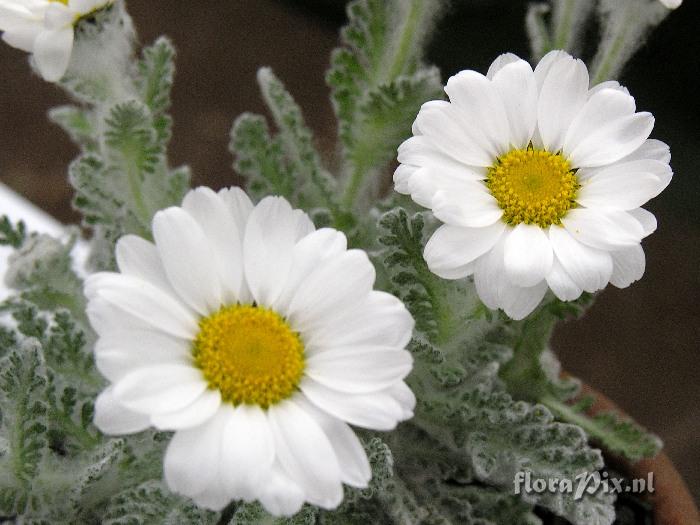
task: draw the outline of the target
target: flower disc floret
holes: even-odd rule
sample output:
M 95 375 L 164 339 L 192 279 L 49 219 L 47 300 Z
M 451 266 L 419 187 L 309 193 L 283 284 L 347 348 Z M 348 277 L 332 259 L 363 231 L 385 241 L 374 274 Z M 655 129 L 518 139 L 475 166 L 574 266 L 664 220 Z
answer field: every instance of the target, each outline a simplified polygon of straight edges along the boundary
M 222 399 L 235 405 L 244 404 L 258 405 L 265 408 L 291 396 L 297 389 L 304 370 L 304 347 L 299 336 L 280 315 L 266 308 L 249 305 L 232 305 L 224 308 L 200 321 L 200 330 L 194 341 L 193 352 L 195 363 L 202 371 L 210 387 L 220 391 Z
M 514 149 L 497 159 L 496 163 L 488 170 L 487 186 L 503 211 L 502 221 L 512 226 L 522 223 L 547 227 L 553 224 L 559 225 L 569 209 L 576 206 L 575 200 L 577 191 L 580 187 L 575 172 L 571 169 L 570 164 L 561 154 L 553 154 L 543 150 L 529 148 L 525 149 Z

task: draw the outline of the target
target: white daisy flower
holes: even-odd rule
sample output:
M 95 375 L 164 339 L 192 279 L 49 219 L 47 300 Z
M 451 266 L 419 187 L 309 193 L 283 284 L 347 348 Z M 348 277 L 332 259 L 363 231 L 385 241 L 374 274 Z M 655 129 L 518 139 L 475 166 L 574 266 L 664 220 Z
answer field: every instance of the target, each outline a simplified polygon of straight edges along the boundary
M 0 31 L 3 31 L 3 40 L 10 45 L 33 54 L 36 65 L 43 78 L 50 82 L 56 82 L 61 79 L 67 70 L 73 48 L 74 28 L 78 21 L 113 3 L 114 0 L 0 0 Z
M 560 300 L 575 300 L 583 291 L 595 292 L 609 283 L 624 288 L 642 276 L 646 263 L 640 240 L 655 230 L 656 218 L 640 206 L 660 193 L 672 179 L 669 148 L 661 142 L 648 139 L 655 121 L 650 113 L 636 111 L 635 100 L 618 82 L 605 82 L 590 89 L 586 65 L 560 50 L 545 55 L 534 71 L 528 63 L 509 53 L 496 58 L 485 77 L 474 71 L 463 71 L 449 79 L 445 90 L 451 101 L 432 101 L 423 105 L 413 126 L 414 136 L 400 145 L 398 159 L 401 164 L 394 174 L 395 189 L 428 208 L 444 223 L 427 242 L 424 255 L 431 271 L 448 280 L 473 276 L 481 299 L 491 309 L 501 308 L 513 319 L 525 318 L 540 302 L 549 287 Z
M 95 424 L 106 434 L 122 434 L 140 431 L 150 426 L 176 432 L 168 447 L 164 462 L 165 481 L 173 491 L 192 498 L 198 504 L 218 511 L 234 499 L 259 500 L 272 515 L 294 514 L 305 501 L 330 510 L 342 501 L 342 483 L 364 488 L 372 475 L 364 449 L 349 425 L 387 431 L 411 416 L 416 400 L 403 380 L 412 368 L 412 357 L 404 348 L 411 336 L 414 321 L 402 303 L 390 294 L 373 290 L 375 271 L 364 251 L 347 249 L 345 235 L 330 228 L 316 230 L 307 215 L 279 197 L 268 197 L 255 206 L 239 188 L 216 192 L 202 188 L 189 192 L 181 206 L 158 212 L 153 221 L 154 244 L 130 234 L 118 241 L 116 253 L 120 273 L 96 273 L 86 280 L 87 312 L 99 338 L 95 350 L 97 367 L 112 384 L 96 400 Z

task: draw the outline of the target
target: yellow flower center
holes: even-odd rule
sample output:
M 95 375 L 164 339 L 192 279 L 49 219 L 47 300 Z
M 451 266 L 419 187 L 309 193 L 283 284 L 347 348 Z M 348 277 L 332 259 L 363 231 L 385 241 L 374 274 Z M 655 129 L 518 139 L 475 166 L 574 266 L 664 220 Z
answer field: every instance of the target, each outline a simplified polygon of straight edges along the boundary
M 69 0 L 49 0 L 49 2 L 54 2 L 61 3 L 65 5 L 68 5 Z
M 296 391 L 305 367 L 303 344 L 298 335 L 281 316 L 269 309 L 250 305 L 231 305 L 199 321 L 199 332 L 195 338 L 192 351 L 195 363 L 202 371 L 211 388 L 219 390 L 223 400 L 235 404 L 251 404 L 266 408 L 289 397 Z
M 498 158 L 489 169 L 486 184 L 490 191 L 504 211 L 502 220 L 512 226 L 522 223 L 538 225 L 544 227 L 554 224 L 559 224 L 570 208 L 575 207 L 575 200 L 579 185 L 576 174 L 571 168 L 569 162 L 560 154 L 554 154 L 530 147 L 526 149 L 514 149 Z

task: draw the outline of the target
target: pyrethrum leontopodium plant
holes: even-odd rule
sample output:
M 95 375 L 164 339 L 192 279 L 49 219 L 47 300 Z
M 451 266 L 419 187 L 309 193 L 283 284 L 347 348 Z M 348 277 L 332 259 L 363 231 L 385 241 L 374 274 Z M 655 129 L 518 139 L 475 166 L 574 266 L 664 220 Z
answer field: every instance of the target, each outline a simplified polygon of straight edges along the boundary
M 220 510 L 233 500 L 260 501 L 274 516 L 298 513 L 304 500 L 325 509 L 336 508 L 343 498 L 342 483 L 366 489 L 371 473 L 365 450 L 347 423 L 385 431 L 413 415 L 415 399 L 403 380 L 411 369 L 412 356 L 402 348 L 409 342 L 414 321 L 399 300 L 384 292 L 372 290 L 376 274 L 364 251 L 347 250 L 345 235 L 330 228 L 316 230 L 308 216 L 278 197 L 266 197 L 256 206 L 237 188 L 216 193 L 202 187 L 187 194 L 182 205 L 158 212 L 153 221 L 154 244 L 132 235 L 122 238 L 115 247 L 120 273 L 95 273 L 86 281 L 87 312 L 99 337 L 95 347 L 96 366 L 113 384 L 96 399 L 95 424 L 107 434 L 134 433 L 154 425 L 158 430 L 175 431 L 164 458 L 165 481 L 173 491 L 190 497 L 204 507 Z
M 413 126 L 414 136 L 399 146 L 399 166 L 394 175 L 396 191 L 410 195 L 416 202 L 431 209 L 436 218 L 444 222 L 427 243 L 424 255 L 430 269 L 443 278 L 456 279 L 473 275 L 480 298 L 489 308 L 502 308 L 511 318 L 522 319 L 533 311 L 550 288 L 561 301 L 577 300 L 583 291 L 594 293 L 610 283 L 623 288 L 642 277 L 646 263 L 640 241 L 656 229 L 656 219 L 640 206 L 660 193 L 671 181 L 669 147 L 657 140 L 647 140 L 655 122 L 650 113 L 637 112 L 634 98 L 616 82 L 606 82 L 590 88 L 586 64 L 560 51 L 551 51 L 534 68 L 514 55 L 502 55 L 492 64 L 486 76 L 466 70 L 449 79 L 445 89 L 451 102 L 431 101 L 423 105 Z
M 35 55 L 32 61 L 42 75 L 70 93 L 76 102 L 49 113 L 82 149 L 68 171 L 75 205 L 90 233 L 88 266 L 76 274 L 71 253 L 79 231 L 62 240 L 27 232 L 22 224 L 0 219 L 0 243 L 14 248 L 5 282 L 15 291 L 0 307 L 0 519 L 23 523 L 188 524 L 536 524 L 546 512 L 578 525 L 613 523 L 615 496 L 605 493 L 516 493 L 512 485 L 518 475 L 569 480 L 606 469 L 602 450 L 634 461 L 655 455 L 661 443 L 634 423 L 611 414 L 586 415 L 591 399 L 577 399 L 579 381 L 563 375 L 547 343 L 557 321 L 582 312 L 608 283 L 625 288 L 645 272 L 641 239 L 655 229 L 655 218 L 640 207 L 671 182 L 669 147 L 649 137 L 654 119 L 612 78 L 669 10 L 657 0 L 554 1 L 532 5 L 527 20 L 534 65 L 508 53 L 496 59 L 486 76 L 467 70 L 447 80 L 445 102 L 440 72 L 425 60 L 424 49 L 448 6 L 440 0 L 353 0 L 327 78 L 338 123 L 340 162 L 326 166 L 298 105 L 269 67 L 260 69 L 257 80 L 275 126 L 259 115 L 243 114 L 233 124 L 230 142 L 237 172 L 247 178 L 247 189 L 189 190 L 189 169 L 170 167 L 167 154 L 171 125 L 168 111 L 174 72 L 174 47 L 163 37 L 136 57 L 136 34 L 123 2 L 0 0 L 0 26 L 7 42 Z M 582 38 L 598 12 L 601 40 L 590 67 L 570 55 L 586 48 Z M 383 193 L 398 148 L 395 192 Z

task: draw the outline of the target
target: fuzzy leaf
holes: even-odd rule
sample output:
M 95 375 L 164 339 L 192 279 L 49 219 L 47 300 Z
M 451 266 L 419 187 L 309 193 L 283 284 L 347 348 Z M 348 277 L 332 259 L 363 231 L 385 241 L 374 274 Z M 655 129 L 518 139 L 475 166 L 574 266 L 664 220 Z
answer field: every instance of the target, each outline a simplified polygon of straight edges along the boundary
M 287 91 L 284 86 L 269 68 L 261 68 L 258 72 L 258 82 L 264 99 L 272 115 L 279 132 L 279 136 L 285 152 L 287 161 L 296 181 L 300 185 L 298 189 L 302 195 L 306 193 L 305 201 L 317 203 L 337 212 L 337 204 L 335 200 L 335 181 L 325 169 L 313 144 L 313 137 L 304 120 L 300 108 Z
M 592 416 L 587 413 L 595 401 L 595 396 L 589 395 L 579 399 L 574 403 L 565 403 L 549 398 L 542 400 L 557 416 L 580 426 L 588 435 L 591 440 L 614 454 L 622 456 L 632 463 L 641 459 L 654 457 L 662 447 L 662 443 L 659 437 L 650 433 L 634 421 L 613 412 L 599 412 Z
M 161 37 L 152 45 L 144 49 L 142 58 L 138 63 L 138 73 L 137 84 L 142 100 L 154 115 L 162 114 L 170 108 L 170 93 L 172 89 L 175 71 L 175 50 L 171 41 L 165 37 Z
M 447 337 L 453 328 L 454 316 L 448 301 L 448 289 L 450 285 L 447 281 L 441 280 L 430 271 L 423 257 L 423 232 L 425 224 L 425 214 L 419 213 L 409 218 L 407 212 L 401 207 L 383 214 L 379 221 L 379 243 L 384 247 L 380 259 L 390 279 L 393 291 L 404 302 L 416 321 L 416 330 L 433 342 Z
M 263 98 L 271 113 L 277 132 L 272 133 L 263 117 L 251 114 L 242 114 L 234 123 L 231 133 L 230 150 L 235 158 L 234 168 L 248 179 L 248 191 L 258 198 L 269 194 L 282 195 L 295 206 L 314 210 L 314 215 L 325 214 L 329 216 L 320 223 L 335 224 L 342 228 L 344 214 L 340 209 L 336 197 L 336 182 L 324 167 L 313 143 L 313 137 L 303 118 L 302 111 L 270 68 L 261 68 L 258 73 L 258 81 Z
M 177 525 L 182 524 L 205 525 L 217 523 L 216 514 L 210 511 L 198 508 L 184 500 L 170 494 L 160 481 L 153 480 L 145 482 L 133 488 L 122 491 L 113 497 L 110 501 L 101 522 L 104 525 Z
M 25 224 L 21 221 L 14 225 L 13 225 L 8 216 L 3 215 L 0 219 L 0 246 L 10 246 L 17 249 L 21 247 L 26 237 L 26 229 Z
M 377 173 L 392 158 L 399 143 L 409 136 L 411 124 L 421 104 L 429 99 L 440 98 L 441 84 L 437 69 L 422 66 L 422 54 L 425 40 L 442 9 L 443 2 L 419 0 L 400 1 L 356 0 L 348 5 L 348 24 L 341 33 L 343 46 L 334 51 L 331 58 L 331 67 L 327 74 L 327 82 L 332 90 L 332 99 L 339 124 L 339 134 L 344 148 L 347 176 L 344 205 L 348 207 L 355 202 L 356 197 L 372 189 L 375 197 L 377 192 Z M 376 175 L 368 180 L 368 174 Z
M 96 147 L 95 140 L 97 133 L 95 126 L 95 117 L 93 112 L 86 108 L 70 105 L 66 105 L 54 108 L 49 111 L 49 117 L 52 121 L 60 126 L 69 135 L 73 142 L 87 150 L 94 150 Z
M 32 234 L 8 259 L 8 269 L 4 280 L 8 286 L 18 291 L 22 299 L 28 301 L 45 310 L 68 309 L 81 319 L 84 319 L 84 310 L 85 304 L 82 292 L 82 280 L 74 273 L 71 252 L 75 242 L 75 236 L 64 242 L 44 234 Z
M 270 194 L 282 196 L 290 200 L 295 200 L 294 195 L 296 184 L 293 174 L 285 162 L 282 144 L 280 138 L 271 138 L 266 121 L 262 116 L 245 113 L 237 118 L 232 127 L 230 149 L 236 158 L 234 169 L 248 179 L 247 188 L 249 193 L 258 199 Z
M 313 525 L 318 523 L 317 518 L 318 510 L 311 506 L 305 505 L 298 513 L 291 517 L 274 517 L 267 513 L 259 503 L 251 503 L 249 504 L 243 504 L 238 507 L 228 525 Z
M 36 340 L 28 339 L 11 350 L 0 362 L 0 433 L 6 441 L 7 450 L 0 457 L 3 474 L 0 483 L 0 512 L 7 514 L 24 511 L 29 499 L 33 482 L 38 473 L 41 460 L 47 452 L 47 407 L 45 402 L 47 379 L 46 370 L 40 345 Z

